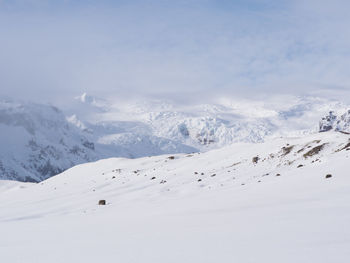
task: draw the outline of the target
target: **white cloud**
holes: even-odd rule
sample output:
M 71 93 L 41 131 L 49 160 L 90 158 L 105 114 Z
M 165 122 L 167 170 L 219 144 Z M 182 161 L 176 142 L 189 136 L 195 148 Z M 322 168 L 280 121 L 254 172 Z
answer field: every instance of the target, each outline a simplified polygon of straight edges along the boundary
M 131 97 L 135 94 L 169 96 L 207 95 L 211 97 L 213 93 L 226 94 L 254 95 L 269 92 L 294 93 L 308 93 L 322 90 L 349 89 L 350 78 L 348 73 L 350 34 L 346 31 L 350 21 L 345 11 L 350 5 L 344 1 L 253 1 L 226 4 L 212 1 L 169 2 L 165 1 L 117 2 L 108 2 L 98 5 L 88 2 L 82 5 L 74 5 L 70 1 L 50 6 L 47 1 L 35 1 L 36 5 L 30 4 L 9 7 L 2 12 L 0 18 L 0 32 L 4 40 L 0 44 L 0 82 L 2 93 L 14 96 L 21 94 L 26 98 L 52 100 L 57 97 L 71 96 L 84 91 L 114 96 L 127 94 Z

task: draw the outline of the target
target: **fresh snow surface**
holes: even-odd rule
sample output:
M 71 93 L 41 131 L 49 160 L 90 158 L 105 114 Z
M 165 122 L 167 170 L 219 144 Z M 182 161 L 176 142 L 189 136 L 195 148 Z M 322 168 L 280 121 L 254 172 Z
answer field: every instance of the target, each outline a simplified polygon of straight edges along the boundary
M 167 155 L 134 159 L 113 158 L 77 166 L 38 184 L 0 181 L 0 262 L 50 263 L 73 262 L 153 262 L 233 262 L 348 263 L 350 256 L 350 188 L 349 163 L 350 152 L 349 135 L 335 132 L 327 132 L 296 138 L 281 138 L 259 144 L 240 143 L 203 153 Z M 96 205 L 100 199 L 105 199 L 108 205 L 102 206 Z M 326 178 L 326 174 L 331 174 L 332 178 Z

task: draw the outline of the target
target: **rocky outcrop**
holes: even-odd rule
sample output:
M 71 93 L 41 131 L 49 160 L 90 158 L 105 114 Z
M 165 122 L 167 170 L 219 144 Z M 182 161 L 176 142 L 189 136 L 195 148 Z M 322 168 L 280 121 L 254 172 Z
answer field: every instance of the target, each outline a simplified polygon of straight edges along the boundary
M 324 132 L 331 131 L 331 130 L 340 132 L 345 133 L 350 133 L 350 110 L 339 116 L 335 115 L 334 111 L 330 111 L 328 115 L 322 118 L 319 124 L 319 132 Z
M 336 130 L 346 133 L 350 133 L 350 110 L 347 111 L 347 112 L 340 116 L 340 117 L 337 122 Z
M 324 132 L 329 131 L 333 129 L 334 129 L 334 124 L 336 123 L 337 117 L 332 110 L 331 112 L 330 110 L 329 114 L 322 118 L 319 124 L 319 132 Z

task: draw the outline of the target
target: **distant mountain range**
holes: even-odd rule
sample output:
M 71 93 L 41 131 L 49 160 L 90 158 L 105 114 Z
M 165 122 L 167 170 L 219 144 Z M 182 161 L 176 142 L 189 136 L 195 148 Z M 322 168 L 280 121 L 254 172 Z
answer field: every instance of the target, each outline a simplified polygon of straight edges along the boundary
M 212 104 L 181 105 L 159 101 L 111 101 L 83 94 L 70 102 L 61 110 L 54 106 L 8 100 L 0 100 L 0 179 L 6 179 L 24 181 L 40 181 L 57 174 L 75 165 L 110 157 L 122 157 L 133 158 L 163 154 L 186 153 L 205 151 L 238 142 L 259 143 L 273 138 L 290 136 L 297 137 L 320 131 L 331 130 L 349 132 L 350 117 L 346 105 L 336 101 L 329 101 L 325 99 L 306 97 L 287 97 L 265 101 L 241 100 L 222 100 Z M 319 128 L 317 124 L 323 115 L 332 109 L 333 113 L 322 120 Z

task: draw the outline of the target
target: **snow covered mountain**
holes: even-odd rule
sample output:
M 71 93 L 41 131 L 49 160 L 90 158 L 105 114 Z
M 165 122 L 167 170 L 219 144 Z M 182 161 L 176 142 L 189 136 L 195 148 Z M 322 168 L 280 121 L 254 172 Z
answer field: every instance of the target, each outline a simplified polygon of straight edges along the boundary
M 350 185 L 348 166 L 350 155 L 350 137 L 346 134 L 331 131 L 295 138 L 281 138 L 258 144 L 240 143 L 203 153 L 166 155 L 135 159 L 113 158 L 77 166 L 38 184 L 0 181 L 0 216 L 1 234 L 6 237 L 0 242 L 0 255 L 5 262 L 24 262 L 30 263 L 53 262 L 209 262 L 291 262 L 346 263 L 350 255 L 349 251 Z
M 95 151 L 95 145 L 80 133 L 79 129 L 69 123 L 63 113 L 55 107 L 30 103 L 20 103 L 7 100 L 2 100 L 0 106 L 0 179 L 8 179 L 24 181 L 40 181 L 57 174 L 77 164 L 97 160 L 98 156 Z
M 259 101 L 236 99 L 222 99 L 212 104 L 202 104 L 184 105 L 152 100 L 144 101 L 136 101 L 106 100 L 83 94 L 63 107 L 64 111 L 52 106 L 18 102 L 7 100 L 0 101 L 0 130 L 1 134 L 0 167 L 0 179 L 8 179 L 24 181 L 40 181 L 59 173 L 77 164 L 112 157 L 121 157 L 134 158 L 166 154 L 202 152 L 223 147 L 238 142 L 259 143 L 284 136 L 301 136 L 318 132 L 317 123 L 325 113 L 332 109 L 338 112 L 344 112 L 348 105 L 324 99 L 305 97 L 288 97 Z M 337 119 L 337 130 L 341 129 L 345 132 L 349 127 L 349 116 L 345 114 Z
M 130 136 L 126 133 L 119 135 L 107 135 L 99 141 L 95 141 L 90 131 L 84 127 L 82 123 L 78 124 L 72 117 L 68 119 L 58 108 L 48 105 L 21 102 L 17 102 L 9 100 L 0 100 L 0 179 L 7 179 L 23 181 L 36 182 L 46 179 L 78 164 L 114 156 L 135 157 L 168 153 L 190 152 L 197 151 L 194 148 L 176 143 L 164 138 L 158 138 L 154 136 Z M 103 142 L 108 138 L 108 143 Z

